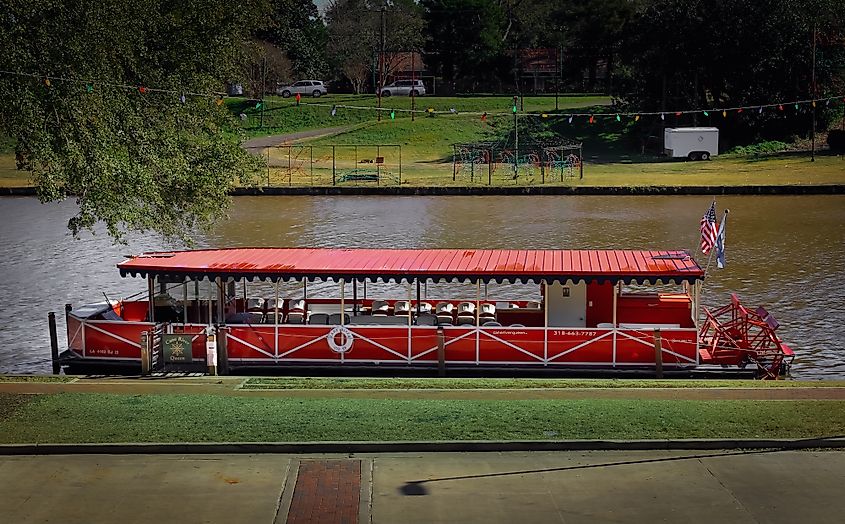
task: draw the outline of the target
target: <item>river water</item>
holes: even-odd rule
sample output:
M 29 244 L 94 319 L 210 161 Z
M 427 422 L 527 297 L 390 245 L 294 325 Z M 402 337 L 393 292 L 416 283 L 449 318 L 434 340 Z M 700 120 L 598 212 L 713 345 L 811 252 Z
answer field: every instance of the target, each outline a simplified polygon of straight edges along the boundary
M 698 245 L 698 221 L 710 202 L 709 196 L 616 196 L 362 197 L 296 197 L 236 197 L 228 219 L 209 234 L 196 238 L 196 246 L 257 246 L 423 248 L 624 249 L 693 249 Z M 840 265 L 845 259 L 845 196 L 739 196 L 718 198 L 718 207 L 731 209 L 727 226 L 727 269 L 716 271 L 714 262 L 705 281 L 705 305 L 712 306 L 725 304 L 734 290 L 747 306 L 764 305 L 781 323 L 779 334 L 798 353 L 792 376 L 806 379 L 845 378 L 845 279 Z M 177 248 L 152 235 L 131 235 L 128 245 L 114 245 L 103 231 L 73 240 L 65 227 L 76 206 L 72 201 L 42 206 L 35 198 L 1 198 L 0 207 L 0 372 L 49 372 L 50 360 L 47 311 L 58 313 L 60 348 L 67 344 L 61 310 L 65 303 L 77 304 L 124 296 L 145 289 L 145 280 L 120 277 L 115 265 L 128 253 Z

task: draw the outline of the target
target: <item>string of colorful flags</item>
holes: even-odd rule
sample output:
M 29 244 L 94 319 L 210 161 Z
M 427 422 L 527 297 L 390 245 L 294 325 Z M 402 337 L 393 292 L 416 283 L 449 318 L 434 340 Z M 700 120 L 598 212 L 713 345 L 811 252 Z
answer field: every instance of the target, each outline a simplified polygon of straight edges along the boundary
M 273 108 L 281 108 L 293 106 L 320 107 L 329 109 L 331 116 L 336 116 L 339 109 L 358 111 L 373 111 L 387 113 L 393 120 L 397 113 L 409 114 L 478 116 L 483 122 L 492 117 L 513 116 L 547 119 L 552 118 L 565 118 L 570 124 L 577 119 L 593 124 L 602 119 L 620 122 L 624 119 L 639 121 L 642 117 L 653 116 L 665 120 L 667 116 L 681 117 L 687 115 L 713 116 L 727 118 L 731 115 L 757 111 L 759 115 L 768 110 L 783 113 L 791 112 L 796 113 L 808 106 L 814 109 L 821 105 L 828 107 L 831 102 L 841 101 L 845 103 L 845 94 L 823 97 L 719 108 L 654 111 L 586 112 L 519 111 L 515 102 L 508 111 L 493 110 L 483 111 L 463 111 L 452 108 L 441 110 L 430 107 L 415 109 L 365 106 L 345 104 L 336 104 L 321 102 L 304 102 L 298 93 L 293 101 L 275 103 Z M 202 92 L 161 88 L 85 79 L 12 71 L 0 70 L 0 75 L 25 77 L 38 80 L 46 88 L 51 88 L 55 82 L 80 84 L 86 93 L 92 93 L 98 88 L 113 88 L 135 91 L 141 95 L 154 94 L 164 94 L 174 96 L 183 104 L 190 98 L 210 98 L 219 106 L 223 104 L 225 98 L 245 100 L 255 100 L 245 96 L 229 96 L 221 92 Z M 262 99 L 255 102 L 254 110 L 268 109 Z

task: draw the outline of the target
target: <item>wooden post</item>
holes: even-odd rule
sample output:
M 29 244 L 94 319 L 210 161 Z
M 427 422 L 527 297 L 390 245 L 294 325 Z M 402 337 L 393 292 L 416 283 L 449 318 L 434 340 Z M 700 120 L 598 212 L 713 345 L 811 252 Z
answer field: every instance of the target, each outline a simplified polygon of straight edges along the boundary
M 217 376 L 218 361 L 217 350 L 217 338 L 212 328 L 207 328 L 206 333 L 206 354 L 207 374 L 211 376 Z
M 583 156 L 583 145 L 579 146 L 579 179 L 583 179 L 583 167 L 584 163 Z
M 340 281 L 340 324 L 343 325 L 345 324 L 344 319 L 345 321 L 345 279 L 341 278 Z
M 217 331 L 217 343 L 218 371 L 220 375 L 229 375 L 227 344 L 227 334 L 228 328 L 222 325 Z
M 457 180 L 456 179 L 456 170 L 457 154 L 456 147 L 457 146 L 453 145 L 453 181 Z
M 188 324 L 188 285 L 187 280 L 183 280 L 183 302 L 182 306 L 183 312 L 183 325 Z
M 492 185 L 492 159 L 493 153 L 492 148 L 488 153 L 488 185 Z
M 662 348 L 661 333 L 659 328 L 655 328 L 654 331 L 655 364 L 656 366 L 656 378 L 661 379 L 663 378 L 663 367 Z
M 438 377 L 446 377 L 445 352 L 445 339 L 444 328 L 441 326 L 437 326 L 437 346 L 438 368 Z
M 52 372 L 55 375 L 60 374 L 61 368 L 59 361 L 59 353 L 57 335 L 56 321 L 54 312 L 48 312 L 48 320 L 51 348 Z
M 336 184 L 336 146 L 332 144 L 332 185 L 335 186 Z
M 617 343 L 618 325 L 617 320 L 618 300 L 618 296 L 620 288 L 620 284 L 616 282 L 613 286 L 613 311 L 612 318 L 613 328 L 612 349 L 613 367 L 616 368 L 617 354 Z
M 152 336 L 150 332 L 144 330 L 141 334 L 140 346 L 141 356 L 141 374 L 146 375 L 150 374 L 151 362 L 150 341 Z
M 155 322 L 155 299 L 154 278 L 151 274 L 148 277 L 148 298 L 149 302 L 148 307 L 148 311 L 149 321 L 154 324 Z

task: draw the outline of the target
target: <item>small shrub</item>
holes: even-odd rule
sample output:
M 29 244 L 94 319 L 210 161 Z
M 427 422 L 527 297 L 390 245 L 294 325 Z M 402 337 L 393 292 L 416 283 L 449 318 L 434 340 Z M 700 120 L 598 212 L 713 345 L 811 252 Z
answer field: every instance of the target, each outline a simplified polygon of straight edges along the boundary
M 845 130 L 829 130 L 827 141 L 831 151 L 840 152 L 845 152 Z
M 789 144 L 779 141 L 767 141 L 744 146 L 737 146 L 728 151 L 728 154 L 745 155 L 757 155 L 781 152 L 786 150 L 789 148 Z

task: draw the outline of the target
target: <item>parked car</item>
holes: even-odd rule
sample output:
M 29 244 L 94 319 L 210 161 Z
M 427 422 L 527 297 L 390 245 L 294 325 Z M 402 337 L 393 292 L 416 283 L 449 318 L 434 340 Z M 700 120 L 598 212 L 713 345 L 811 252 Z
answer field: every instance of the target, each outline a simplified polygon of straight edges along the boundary
M 319 97 L 327 94 L 328 92 L 326 87 L 322 81 L 314 80 L 302 80 L 294 83 L 288 86 L 284 86 L 277 88 L 277 94 L 281 95 L 282 97 L 287 98 L 298 93 L 301 95 L 310 95 L 314 97 Z
M 381 96 L 388 97 L 393 95 L 408 96 L 412 95 L 417 96 L 426 95 L 425 86 L 421 80 L 397 80 L 383 87 L 381 91 Z

